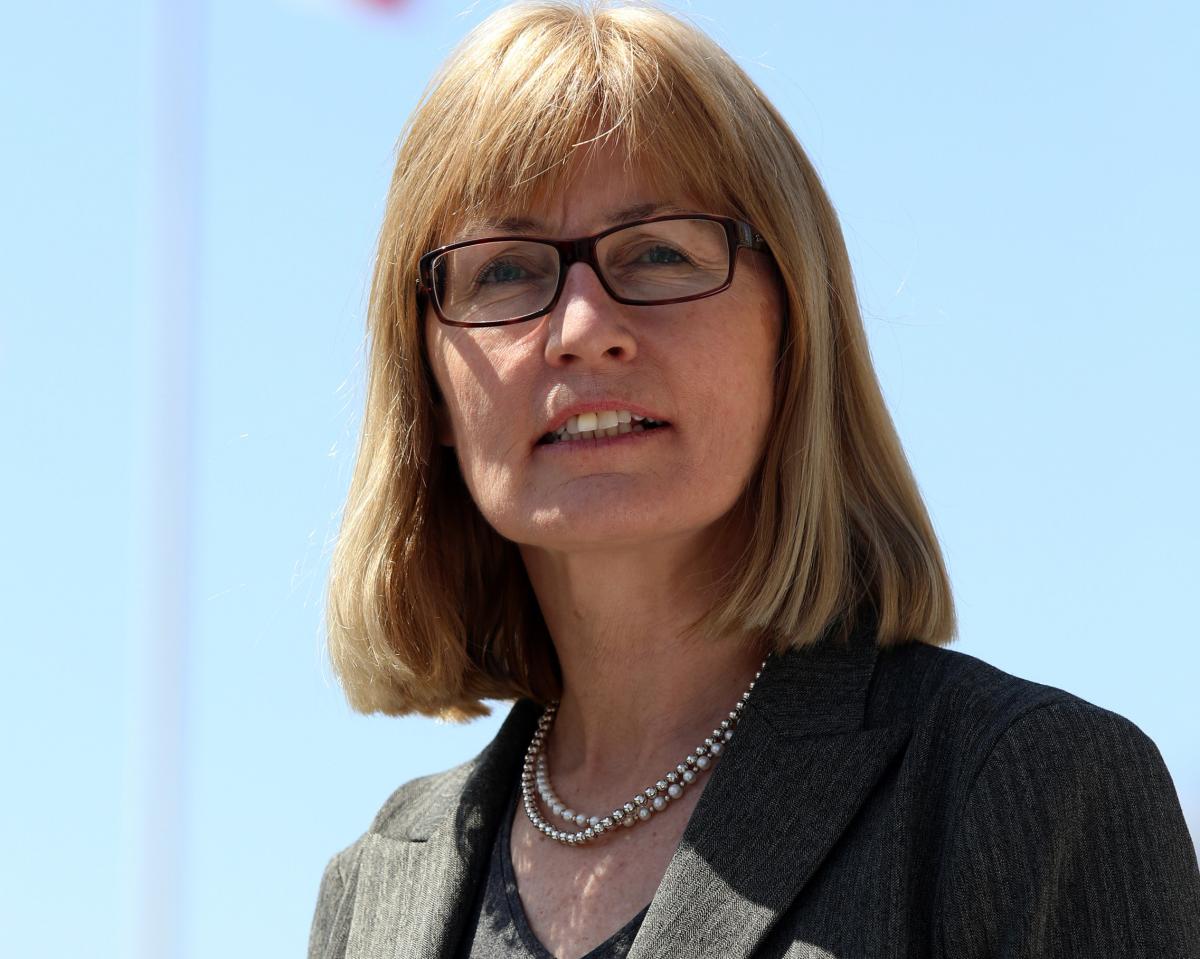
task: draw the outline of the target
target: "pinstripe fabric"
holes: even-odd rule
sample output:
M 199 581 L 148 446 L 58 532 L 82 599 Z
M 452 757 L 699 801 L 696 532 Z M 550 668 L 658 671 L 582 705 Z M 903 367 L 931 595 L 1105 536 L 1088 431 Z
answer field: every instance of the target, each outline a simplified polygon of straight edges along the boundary
M 864 630 L 845 646 L 826 641 L 769 661 L 734 739 L 701 796 L 629 953 L 630 959 L 658 957 L 893 957 L 907 959 L 1038 957 L 1200 959 L 1200 871 L 1174 787 L 1156 747 L 1132 722 L 1061 690 L 1016 678 L 958 651 L 916 643 L 880 650 Z M 454 769 L 405 784 L 388 799 L 365 834 L 332 858 L 322 878 L 310 936 L 309 959 L 452 957 L 485 871 L 492 843 L 539 711 L 532 702 L 515 704 L 497 736 L 477 758 Z

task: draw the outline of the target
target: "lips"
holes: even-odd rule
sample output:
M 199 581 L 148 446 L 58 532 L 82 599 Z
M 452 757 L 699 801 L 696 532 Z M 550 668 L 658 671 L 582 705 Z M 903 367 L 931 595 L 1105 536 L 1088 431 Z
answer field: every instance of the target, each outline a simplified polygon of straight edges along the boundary
M 637 426 L 639 430 L 669 425 L 669 421 L 663 416 L 650 409 L 618 399 L 603 399 L 570 405 L 557 412 L 546 425 L 543 432 L 534 441 L 534 445 L 553 443 L 556 439 L 591 438 L 610 436 L 629 431 Z
M 537 445 L 552 445 L 610 438 L 656 430 L 670 426 L 666 421 L 660 421 L 623 411 L 607 414 L 603 412 L 596 414 L 586 413 L 571 417 L 559 430 L 546 434 L 539 440 Z

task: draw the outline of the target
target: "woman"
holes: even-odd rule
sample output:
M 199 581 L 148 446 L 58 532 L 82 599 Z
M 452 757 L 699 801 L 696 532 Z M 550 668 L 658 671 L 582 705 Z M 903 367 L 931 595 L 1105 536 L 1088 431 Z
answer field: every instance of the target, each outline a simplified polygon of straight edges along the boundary
M 363 836 L 331 860 L 322 881 L 310 941 L 310 957 L 439 956 L 1194 956 L 1200 954 L 1200 876 L 1172 782 L 1153 743 L 1123 717 L 942 647 L 956 631 L 951 594 L 939 549 L 871 368 L 838 221 L 810 164 L 783 120 L 730 58 L 694 28 L 654 9 L 541 4 L 509 7 L 491 17 L 458 48 L 417 109 L 404 136 L 383 224 L 370 309 L 371 357 L 364 435 L 331 577 L 329 625 L 332 658 L 354 709 L 466 719 L 486 713 L 482 699 L 516 700 L 498 736 L 474 761 L 398 788 Z

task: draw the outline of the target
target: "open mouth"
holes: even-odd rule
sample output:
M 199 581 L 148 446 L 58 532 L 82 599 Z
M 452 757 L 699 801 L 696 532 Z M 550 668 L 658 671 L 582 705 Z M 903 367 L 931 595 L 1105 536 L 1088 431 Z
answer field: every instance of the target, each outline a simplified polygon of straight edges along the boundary
M 558 430 L 544 435 L 536 445 L 553 445 L 559 443 L 616 436 L 629 433 L 643 432 L 662 428 L 671 425 L 665 421 L 656 420 L 626 411 L 603 411 L 596 413 L 585 413 L 570 417 L 566 423 Z

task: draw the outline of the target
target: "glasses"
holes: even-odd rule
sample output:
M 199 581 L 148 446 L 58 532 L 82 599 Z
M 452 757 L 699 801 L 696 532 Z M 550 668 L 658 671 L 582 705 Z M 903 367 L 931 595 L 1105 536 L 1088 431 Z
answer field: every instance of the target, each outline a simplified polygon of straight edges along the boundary
M 749 223 L 725 216 L 695 214 L 659 216 L 616 226 L 589 237 L 561 240 L 540 237 L 508 236 L 461 241 L 429 251 L 419 259 L 418 293 L 428 299 L 441 323 L 462 327 L 501 326 L 537 318 L 553 310 L 564 287 L 567 270 L 575 262 L 589 263 L 607 293 L 618 303 L 633 305 L 664 305 L 699 299 L 722 292 L 731 285 L 739 247 L 765 252 L 769 246 Z

